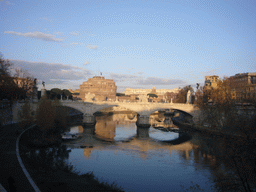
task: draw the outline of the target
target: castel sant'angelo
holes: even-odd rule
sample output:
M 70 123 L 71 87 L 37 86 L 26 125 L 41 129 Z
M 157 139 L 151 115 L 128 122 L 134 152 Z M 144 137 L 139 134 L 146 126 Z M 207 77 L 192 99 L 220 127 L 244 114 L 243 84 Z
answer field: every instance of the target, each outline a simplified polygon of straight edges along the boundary
M 77 92 L 76 96 L 84 101 L 116 101 L 129 101 L 134 102 L 137 98 L 137 101 L 140 96 L 145 95 L 152 93 L 158 95 L 158 99 L 162 99 L 162 100 L 167 97 L 168 92 L 170 92 L 177 93 L 179 89 L 156 89 L 154 86 L 153 89 L 135 89 L 127 88 L 125 92 L 124 92 L 122 96 L 116 96 L 117 87 L 112 79 L 105 79 L 102 75 L 100 76 L 94 76 L 93 78 L 89 78 L 88 81 L 84 82 L 80 85 L 80 89 L 72 92 L 73 93 Z
M 100 76 L 94 76 L 93 78 L 89 78 L 87 82 L 83 82 L 82 86 L 81 84 L 80 87 L 80 93 L 79 97 L 83 100 L 86 100 L 86 96 L 89 94 L 93 94 L 94 100 L 97 101 L 115 101 L 116 99 L 116 92 L 117 88 L 114 81 L 111 79 L 105 79 L 102 75 Z

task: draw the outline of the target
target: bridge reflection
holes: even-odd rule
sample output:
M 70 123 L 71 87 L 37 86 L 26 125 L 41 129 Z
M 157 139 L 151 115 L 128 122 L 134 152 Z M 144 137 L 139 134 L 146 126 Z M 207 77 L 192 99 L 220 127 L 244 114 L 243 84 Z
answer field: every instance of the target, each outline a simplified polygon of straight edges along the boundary
M 141 127 L 136 124 L 137 120 L 137 116 L 131 113 L 127 114 L 117 114 L 111 115 L 107 114 L 98 116 L 96 116 L 96 122 L 95 126 L 83 126 L 85 127 L 80 126 L 80 132 L 83 132 L 83 127 L 86 134 L 95 134 L 97 138 L 107 141 L 124 141 L 135 136 L 138 138 L 149 138 L 149 127 L 144 127 L 146 126 Z M 179 128 L 173 124 L 171 117 L 167 116 L 166 118 L 162 113 L 155 113 L 150 116 L 150 123 L 151 127 L 152 127 L 165 132 L 178 131 Z M 78 132 L 78 130 L 75 131 Z
M 78 140 L 66 142 L 64 143 L 70 148 L 83 148 L 85 157 L 89 158 L 93 150 L 106 150 L 106 148 L 115 146 L 115 149 L 125 150 L 133 151 L 140 154 L 141 158 L 146 158 L 148 152 L 156 151 L 162 149 L 169 150 L 169 153 L 174 150 L 184 151 L 188 159 L 189 152 L 192 148 L 192 145 L 187 141 L 191 138 L 184 133 L 172 132 L 168 131 L 164 132 L 153 128 L 137 127 L 135 123 L 136 121 L 136 117 L 131 118 L 131 116 L 124 114 L 116 114 L 114 115 L 105 115 L 96 117 L 96 122 L 95 126 L 86 126 L 88 127 L 79 126 L 70 129 L 71 132 L 78 132 L 82 134 L 82 137 Z M 154 124 L 156 123 L 154 119 L 153 115 L 151 119 Z M 158 138 L 156 134 L 160 134 Z M 168 136 L 165 138 L 166 134 Z

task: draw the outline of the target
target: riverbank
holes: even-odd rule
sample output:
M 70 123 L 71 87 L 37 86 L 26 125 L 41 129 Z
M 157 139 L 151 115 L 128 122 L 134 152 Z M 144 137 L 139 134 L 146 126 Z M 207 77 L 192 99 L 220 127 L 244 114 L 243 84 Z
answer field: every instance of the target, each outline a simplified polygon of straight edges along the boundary
M 34 191 L 34 190 L 29 182 L 22 169 L 19 163 L 16 152 L 16 142 L 19 135 L 23 130 L 18 124 L 10 124 L 8 125 L 2 126 L 0 130 L 0 163 L 1 167 L 0 182 L 4 188 L 8 191 L 15 191 L 19 192 L 30 191 Z
M 188 123 L 184 123 L 177 118 L 173 118 L 173 123 L 177 126 L 179 126 L 179 128 L 184 129 L 190 131 L 196 131 L 201 133 L 204 134 L 210 135 L 223 136 L 235 138 L 239 138 L 244 140 L 248 140 L 248 136 L 245 134 L 240 132 L 240 133 L 236 131 L 228 131 L 220 129 L 214 129 L 209 126 L 204 126 L 196 124 L 197 125 L 193 124 L 193 125 Z M 256 138 L 250 140 L 255 141 L 256 141 Z
M 69 150 L 64 146 L 60 144 L 53 145 L 46 147 L 39 148 L 31 145 L 30 139 L 30 135 L 34 135 L 39 133 L 35 129 L 31 129 L 28 133 L 23 135 L 20 140 L 20 145 L 21 157 L 25 166 L 37 185 L 41 191 L 71 191 L 69 192 L 78 191 L 122 191 L 122 189 L 117 187 L 115 184 L 108 184 L 103 182 L 99 182 L 92 173 L 88 173 L 83 175 L 78 175 L 80 174 L 71 168 L 73 167 L 65 163 L 65 157 L 68 157 Z

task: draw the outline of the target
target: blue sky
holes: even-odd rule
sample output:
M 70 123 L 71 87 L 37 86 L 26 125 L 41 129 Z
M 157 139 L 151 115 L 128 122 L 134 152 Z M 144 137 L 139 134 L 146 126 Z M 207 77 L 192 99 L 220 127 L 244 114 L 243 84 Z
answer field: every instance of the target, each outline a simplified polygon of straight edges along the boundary
M 50 0 L 0 0 L 0 51 L 5 58 L 13 62 L 15 67 L 25 68 L 32 75 L 39 80 L 39 89 L 42 81 L 46 81 L 46 88 L 50 89 L 55 87 L 77 89 L 81 83 L 102 72 L 103 76 L 114 80 L 120 93 L 128 87 L 133 88 L 150 88 L 154 86 L 158 89 L 166 88 L 170 89 L 191 85 L 195 87 L 196 83 L 204 84 L 204 76 L 208 75 L 231 76 L 237 73 L 256 72 L 256 0 L 248 0 L 153 0 L 64 0 L 60 1 Z

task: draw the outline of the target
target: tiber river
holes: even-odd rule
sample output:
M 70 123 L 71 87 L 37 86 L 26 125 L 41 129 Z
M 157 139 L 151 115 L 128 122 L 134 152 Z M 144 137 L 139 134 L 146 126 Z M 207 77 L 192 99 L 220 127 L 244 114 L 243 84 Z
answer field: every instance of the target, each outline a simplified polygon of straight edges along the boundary
M 250 149 L 235 139 L 204 135 L 198 132 L 185 132 L 181 129 L 177 132 L 178 128 L 171 124 L 171 122 L 165 122 L 165 129 L 156 128 L 163 126 L 164 122 L 160 122 L 149 129 L 135 127 L 136 118 L 131 115 L 123 114 L 116 114 L 112 115 L 103 115 L 96 118 L 97 122 L 94 128 L 82 128 L 82 126 L 71 127 L 70 132 L 82 133 L 82 137 L 76 140 L 62 142 L 67 148 L 68 153 L 65 157 L 65 163 L 73 165 L 74 169 L 81 174 L 91 172 L 101 181 L 110 183 L 114 183 L 121 187 L 126 191 L 134 192 L 151 191 L 244 191 L 248 182 L 250 189 L 253 189 L 255 180 L 255 157 L 249 156 Z

